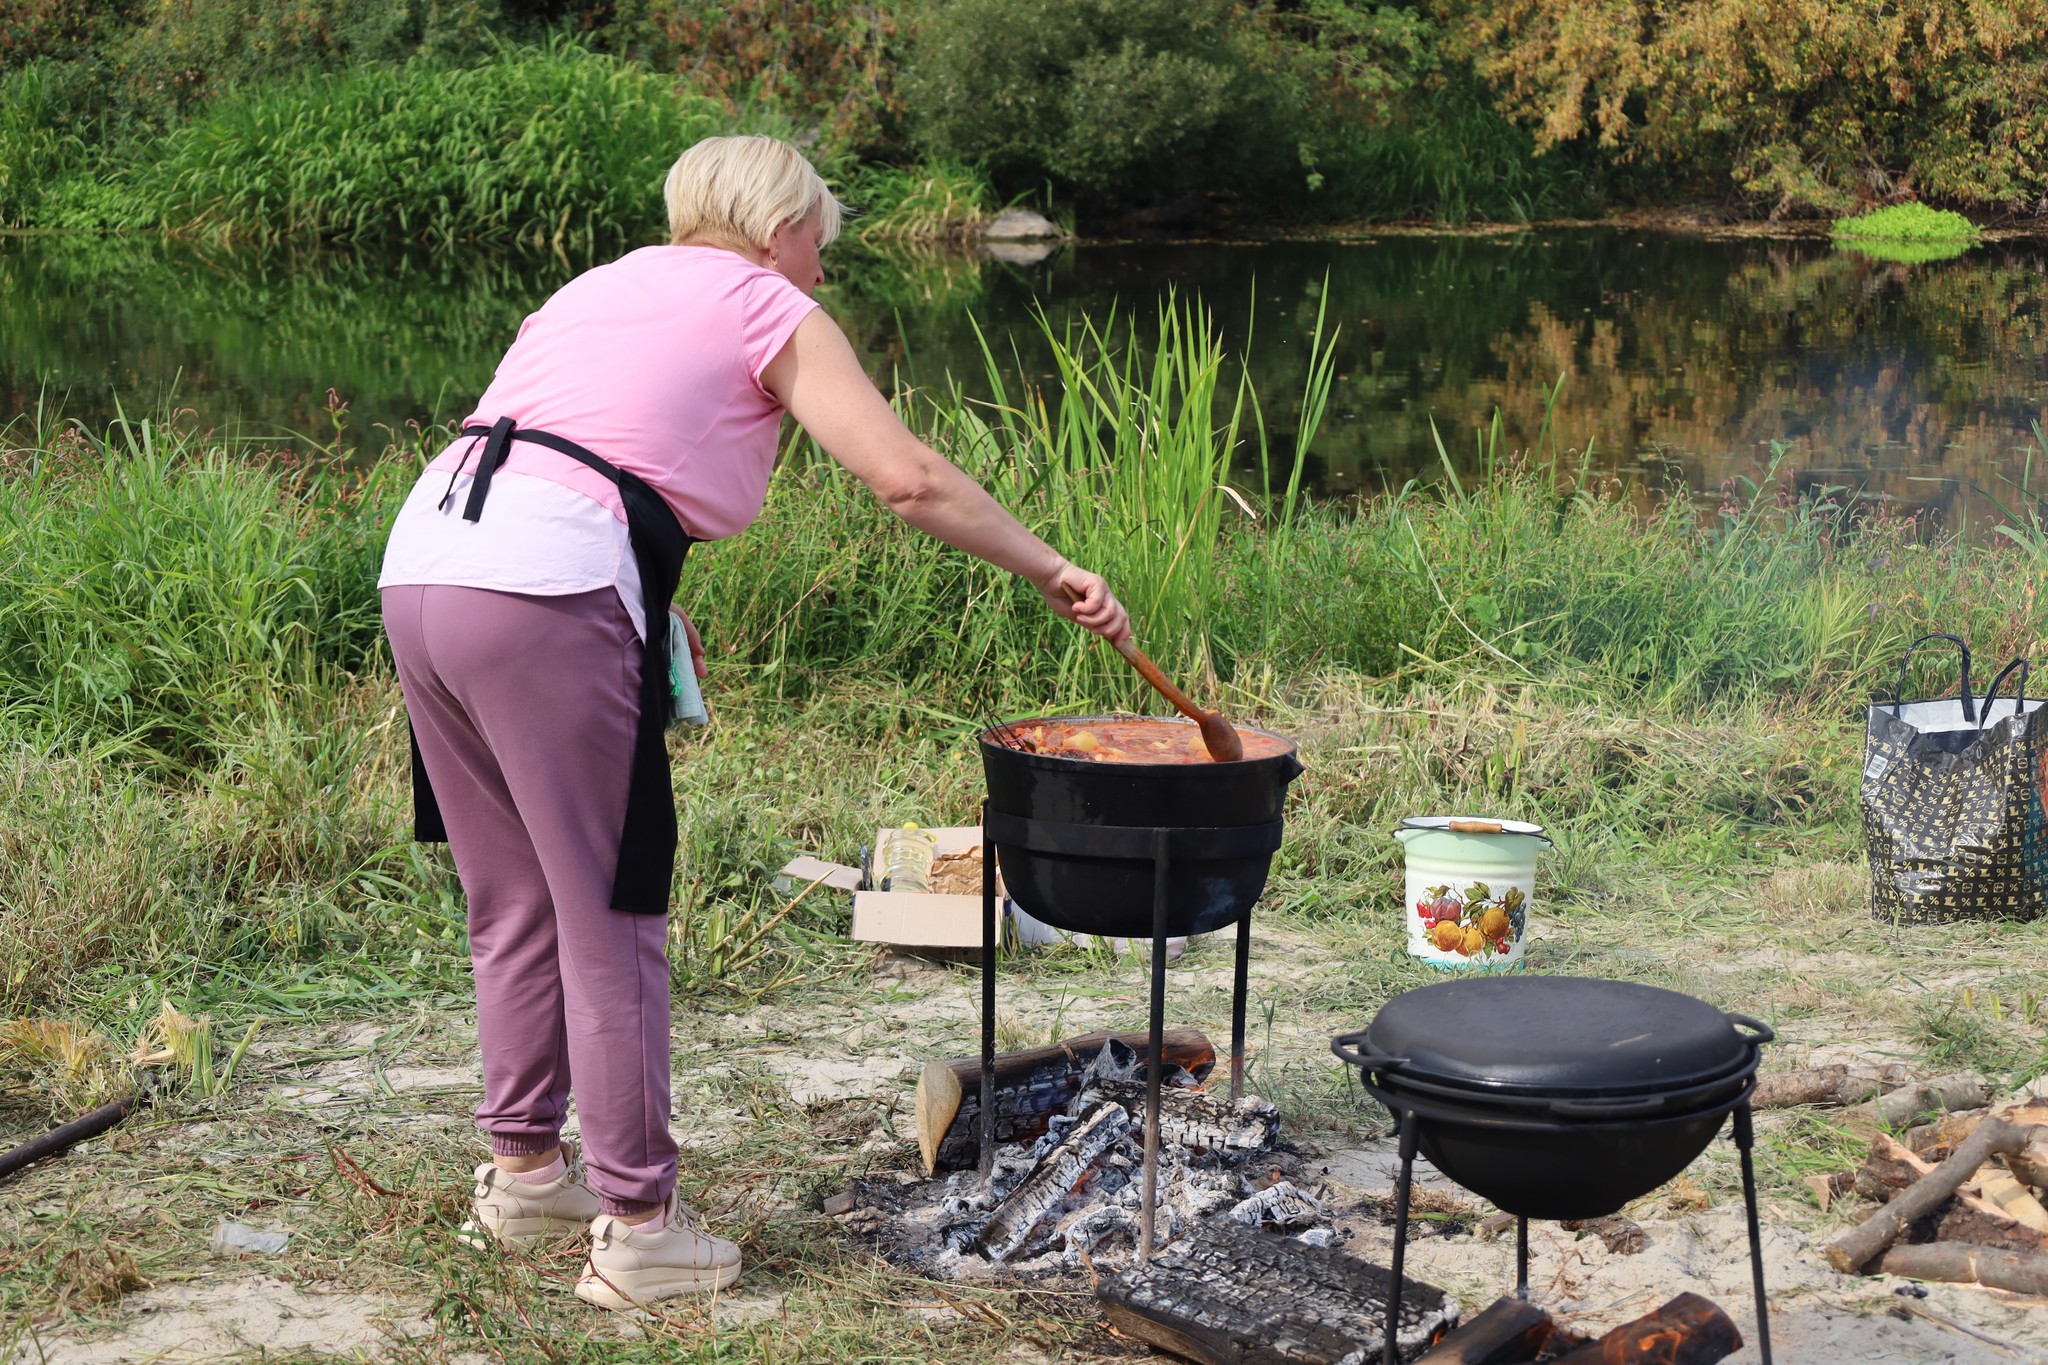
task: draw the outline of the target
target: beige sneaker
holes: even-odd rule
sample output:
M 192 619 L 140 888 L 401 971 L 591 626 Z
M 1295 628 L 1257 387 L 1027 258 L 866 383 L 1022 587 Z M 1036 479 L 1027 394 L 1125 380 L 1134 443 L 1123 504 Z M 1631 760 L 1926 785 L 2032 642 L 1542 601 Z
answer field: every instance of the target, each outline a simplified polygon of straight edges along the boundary
M 519 1181 L 490 1161 L 476 1168 L 472 1217 L 462 1224 L 457 1239 L 474 1248 L 487 1249 L 493 1245 L 521 1246 L 582 1232 L 601 1211 L 600 1199 L 585 1185 L 575 1145 L 563 1143 L 563 1153 L 569 1169 L 555 1181 L 539 1184 Z
M 689 1211 L 672 1200 L 668 1219 L 636 1229 L 614 1215 L 602 1215 L 591 1224 L 592 1246 L 584 1271 L 575 1286 L 576 1296 L 599 1307 L 622 1310 L 683 1293 L 721 1290 L 735 1282 L 741 1275 L 741 1253 L 736 1244 L 698 1230 Z

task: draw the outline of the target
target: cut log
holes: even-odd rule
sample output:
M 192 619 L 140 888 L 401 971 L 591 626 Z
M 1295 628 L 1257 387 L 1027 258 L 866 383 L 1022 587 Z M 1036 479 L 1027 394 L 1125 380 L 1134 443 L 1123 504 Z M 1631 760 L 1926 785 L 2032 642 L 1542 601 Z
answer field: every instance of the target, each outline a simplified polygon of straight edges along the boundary
M 1068 1039 L 1051 1046 L 997 1055 L 995 1065 L 996 1140 L 1002 1143 L 1034 1140 L 1044 1132 L 1050 1116 L 1064 1111 L 1078 1092 L 1082 1070 L 1111 1038 L 1142 1056 L 1148 1044 L 1147 1034 L 1097 1032 Z M 927 1175 L 974 1166 L 979 1153 L 980 1057 L 927 1062 L 919 1078 L 914 1105 L 915 1125 Z M 1162 1038 L 1165 1060 L 1202 1080 L 1214 1068 L 1215 1048 L 1198 1029 L 1169 1029 Z
M 1547 1312 L 1524 1300 L 1504 1296 L 1472 1319 L 1456 1328 L 1418 1359 L 1412 1365 L 1522 1365 L 1536 1360 L 1551 1338 L 1555 1324 Z
M 1005 1260 L 1026 1242 L 1041 1222 L 1067 1199 L 1111 1146 L 1131 1131 L 1131 1117 L 1123 1107 L 1112 1103 L 1097 1106 L 1041 1160 L 992 1213 L 975 1240 L 979 1249 L 992 1260 Z
M 1989 1164 L 1960 1186 L 1956 1194 L 1913 1222 L 1904 1236 L 1911 1242 L 1950 1240 L 1981 1244 L 2013 1251 L 2030 1252 L 2044 1248 L 2048 1238 L 1982 1194 L 1979 1187 L 1986 1182 L 2016 1184 L 1993 1164 Z M 1878 1202 L 1888 1202 L 1937 1169 L 1883 1133 L 1873 1140 L 1871 1153 L 1853 1177 L 1857 1191 Z
M 1391 1281 L 1390 1272 L 1344 1253 L 1228 1223 L 1206 1223 L 1156 1255 L 1150 1265 L 1103 1277 L 1096 1290 L 1110 1324 L 1123 1334 L 1206 1365 L 1334 1365 L 1349 1356 L 1379 1360 Z M 1457 1309 L 1442 1290 L 1410 1277 L 1404 1286 L 1396 1336 L 1405 1358 L 1443 1335 Z
M 1896 1246 L 1883 1254 L 1876 1267 L 1883 1272 L 1908 1278 L 1948 1283 L 1975 1284 L 2033 1296 L 2048 1295 L 2048 1255 L 2024 1255 L 1963 1243 L 1943 1242 L 1923 1245 Z
M 1753 1109 L 1771 1109 L 1804 1105 L 1853 1105 L 1914 1082 L 1912 1069 L 1901 1063 L 1892 1063 L 1879 1066 L 1853 1066 L 1837 1064 L 1759 1075 L 1750 1102 Z
M 1842 1273 L 1858 1273 L 1901 1236 L 1908 1227 L 1934 1211 L 1957 1191 L 1991 1156 L 2022 1150 L 2034 1131 L 1993 1119 L 1981 1123 L 1950 1157 L 1877 1212 L 1827 1247 L 1828 1261 Z
M 1556 1359 L 1553 1365 L 1713 1365 L 1741 1348 L 1743 1340 L 1733 1321 L 1714 1303 L 1698 1295 L 1684 1292 L 1650 1314 L 1617 1328 L 1597 1340 Z
M 1984 1080 L 1977 1075 L 1964 1073 L 1936 1078 L 1895 1089 L 1869 1102 L 1852 1107 L 1845 1115 L 1852 1125 L 1867 1125 L 1890 1129 L 1905 1129 L 1926 1115 L 1981 1108 L 1988 1104 L 1990 1097 Z

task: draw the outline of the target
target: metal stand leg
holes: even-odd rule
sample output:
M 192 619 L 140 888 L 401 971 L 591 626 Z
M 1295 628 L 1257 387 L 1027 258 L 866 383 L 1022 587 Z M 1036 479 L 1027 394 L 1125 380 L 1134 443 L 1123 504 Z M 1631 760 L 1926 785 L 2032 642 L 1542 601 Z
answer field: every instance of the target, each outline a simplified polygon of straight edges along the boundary
M 1746 1098 L 1734 1111 L 1733 1136 L 1740 1154 L 1756 1309 L 1757 1341 L 1761 1365 L 1772 1365 L 1766 1293 L 1757 1197 L 1752 1155 L 1754 1141 L 1751 1106 Z
M 1149 1264 L 1155 1241 L 1160 1106 L 1163 1068 L 1164 1001 L 1168 912 L 1168 859 L 1171 831 L 1162 827 L 1154 832 L 1154 857 L 1155 871 L 1147 1065 L 1146 1104 L 1142 1175 L 1141 1231 L 1138 1255 L 1139 1265 Z
M 979 1171 L 985 1182 L 992 1176 L 995 1139 L 994 1079 L 997 948 L 997 928 L 995 887 L 997 866 L 994 845 L 985 832 L 983 850 L 982 1011 L 979 1155 Z M 987 804 L 984 800 L 982 814 L 983 829 L 987 829 Z
M 1517 1274 L 1517 1298 L 1522 1301 L 1527 1301 L 1529 1297 L 1528 1254 L 1528 1220 L 1525 1215 L 1517 1218 L 1516 1266 Z
M 1400 1174 L 1396 1190 L 1395 1220 L 1390 1289 L 1388 1297 L 1382 1365 L 1400 1365 L 1397 1342 L 1401 1305 L 1405 1287 L 1405 1242 L 1409 1213 L 1413 1163 L 1417 1148 L 1417 1123 L 1413 1111 L 1404 1111 L 1401 1116 L 1399 1135 Z
M 1242 1098 L 1246 1023 L 1246 1004 L 1251 913 L 1248 907 L 1238 922 L 1234 965 L 1230 1078 L 1230 1099 L 1234 1103 Z

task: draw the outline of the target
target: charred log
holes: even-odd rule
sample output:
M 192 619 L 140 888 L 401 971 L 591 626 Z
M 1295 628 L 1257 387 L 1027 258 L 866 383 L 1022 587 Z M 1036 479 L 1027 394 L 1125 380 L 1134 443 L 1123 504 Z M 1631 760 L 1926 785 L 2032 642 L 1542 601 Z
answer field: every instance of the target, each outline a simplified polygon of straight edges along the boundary
M 1650 1314 L 1622 1326 L 1591 1343 L 1557 1358 L 1554 1365 L 1713 1365 L 1741 1348 L 1743 1340 L 1733 1321 L 1714 1303 L 1696 1294 L 1683 1293 Z
M 1110 1102 L 1096 1107 L 1041 1161 L 995 1209 L 974 1241 L 977 1247 L 992 1260 L 1004 1260 L 1022 1246 L 1046 1217 L 1056 1211 L 1089 1175 L 1099 1159 L 1132 1128 L 1130 1114 L 1121 1106 Z
M 1066 1040 L 1051 1046 L 999 1055 L 995 1061 L 996 1141 L 1031 1142 L 1044 1133 L 1051 1115 L 1063 1113 L 1078 1094 L 1087 1065 L 1111 1039 L 1141 1057 L 1149 1043 L 1146 1034 L 1097 1032 Z M 978 1155 L 981 1060 L 976 1057 L 928 1062 L 919 1078 L 915 1100 L 916 1127 L 927 1174 L 973 1167 Z M 1180 1066 L 1199 1081 L 1215 1067 L 1215 1048 L 1198 1029 L 1169 1029 L 1163 1034 L 1163 1053 L 1169 1066 Z
M 1524 1300 L 1504 1296 L 1472 1319 L 1456 1328 L 1420 1357 L 1413 1365 L 1518 1365 L 1535 1361 L 1554 1336 L 1555 1324 L 1548 1313 Z
M 1338 1251 L 1226 1223 L 1211 1223 L 1158 1253 L 1150 1264 L 1104 1278 L 1096 1289 L 1111 1324 L 1122 1333 L 1206 1365 L 1334 1365 L 1351 1355 L 1376 1360 L 1384 1336 L 1390 1272 Z M 1454 1320 L 1455 1306 L 1440 1289 L 1410 1278 L 1404 1286 L 1396 1338 L 1410 1356 L 1433 1340 Z

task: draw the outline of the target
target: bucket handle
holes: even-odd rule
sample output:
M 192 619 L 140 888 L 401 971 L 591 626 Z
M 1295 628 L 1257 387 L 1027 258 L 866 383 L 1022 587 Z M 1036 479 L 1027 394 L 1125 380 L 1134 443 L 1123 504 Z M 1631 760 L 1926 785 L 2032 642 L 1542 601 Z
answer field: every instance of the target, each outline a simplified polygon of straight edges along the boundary
M 1498 820 L 1476 819 L 1454 819 L 1448 821 L 1446 827 L 1449 832 L 1476 834 L 1500 834 L 1504 832 L 1503 823 Z

